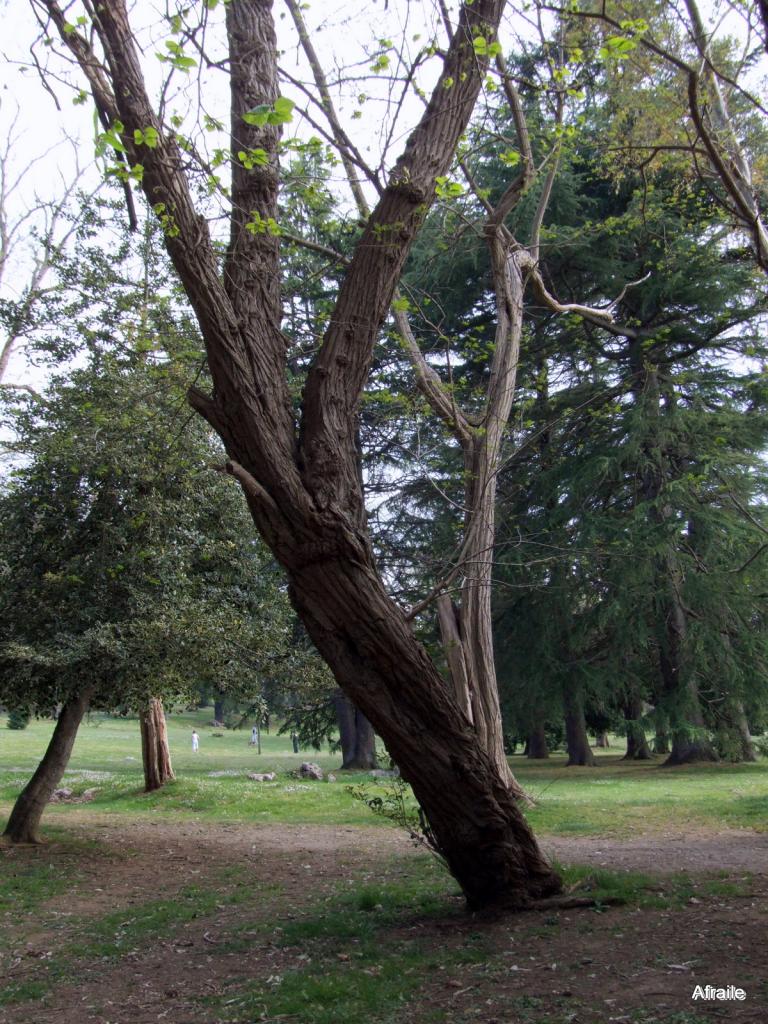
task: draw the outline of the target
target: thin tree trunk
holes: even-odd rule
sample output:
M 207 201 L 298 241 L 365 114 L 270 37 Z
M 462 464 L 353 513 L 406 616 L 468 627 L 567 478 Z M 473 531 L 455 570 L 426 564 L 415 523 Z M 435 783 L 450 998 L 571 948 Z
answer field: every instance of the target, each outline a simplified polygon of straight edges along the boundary
M 470 723 L 474 722 L 472 695 L 465 653 L 465 647 L 461 632 L 460 610 L 448 593 L 443 593 L 436 598 L 436 608 L 442 644 L 455 697 L 459 707 Z
M 517 798 L 530 802 L 512 773 L 506 756 L 494 654 L 491 601 L 493 556 L 496 528 L 496 497 L 497 473 L 504 430 L 508 421 L 514 394 L 523 318 L 524 279 L 517 253 L 508 253 L 496 237 L 490 242 L 498 318 L 495 349 L 482 428 L 478 430 L 457 419 L 455 426 L 464 454 L 464 466 L 467 483 L 465 501 L 465 531 L 462 558 L 463 579 L 460 606 L 455 608 L 447 595 L 443 595 L 438 606 L 438 616 L 447 660 L 458 703 L 499 772 Z M 398 322 L 406 336 L 407 327 L 402 316 Z
M 528 733 L 527 741 L 526 756 L 532 759 L 545 759 L 549 757 L 549 753 L 544 722 L 540 720 Z
M 641 698 L 635 694 L 631 694 L 627 699 L 624 709 L 627 733 L 627 749 L 624 756 L 624 760 L 652 760 L 652 755 L 643 726 L 640 721 L 643 707 Z
M 734 703 L 733 714 L 733 719 L 736 730 L 738 734 L 741 748 L 742 760 L 746 762 L 757 762 L 757 756 L 754 744 L 752 739 L 748 721 L 743 705 L 740 701 Z
M 565 683 L 563 691 L 564 714 L 566 734 L 566 742 L 568 754 L 567 766 L 592 766 L 596 763 L 589 741 L 584 712 L 583 686 L 573 681 Z
M 140 713 L 140 725 L 145 788 L 145 792 L 151 792 L 161 788 L 168 782 L 175 779 L 172 767 L 167 732 L 167 726 L 162 701 L 158 698 L 152 698 L 147 708 Z
M 342 770 L 371 770 L 377 767 L 374 730 L 365 715 L 356 708 L 340 688 L 333 693 L 332 700 L 336 715 L 342 752 Z
M 66 702 L 61 711 L 46 751 L 33 775 L 16 800 L 3 834 L 14 843 L 39 843 L 38 832 L 43 813 L 68 764 L 80 724 L 88 708 L 93 689 L 89 687 Z

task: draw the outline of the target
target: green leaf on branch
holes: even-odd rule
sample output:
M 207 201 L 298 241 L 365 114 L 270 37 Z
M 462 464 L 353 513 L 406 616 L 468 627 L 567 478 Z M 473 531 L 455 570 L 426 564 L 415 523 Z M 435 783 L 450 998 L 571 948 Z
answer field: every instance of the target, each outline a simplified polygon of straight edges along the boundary
M 146 129 L 134 129 L 134 142 L 137 146 L 144 145 L 151 149 L 157 148 L 159 141 L 159 134 L 154 127 L 148 126 Z
M 96 142 L 96 156 L 100 157 L 109 149 L 122 153 L 126 153 L 126 149 L 120 137 L 124 130 L 123 122 L 115 121 L 109 129 L 97 135 Z
M 600 57 L 605 60 L 614 60 L 618 59 L 637 48 L 638 43 L 634 39 L 624 36 L 613 36 L 606 39 L 604 46 L 600 48 L 599 53 Z
M 510 150 L 500 154 L 499 158 L 504 165 L 508 167 L 513 167 L 518 165 L 521 160 L 521 155 L 518 151 Z
M 281 96 L 276 99 L 274 104 L 270 106 L 265 104 L 259 105 L 244 113 L 241 118 L 247 124 L 259 127 L 267 125 L 277 125 L 289 123 L 293 117 L 294 102 L 287 97 Z
M 457 198 L 464 194 L 464 187 L 459 183 L 451 180 L 446 176 L 438 176 L 436 179 L 436 194 L 439 199 L 450 199 Z
M 269 162 L 269 155 L 264 149 L 258 148 L 246 150 L 240 150 L 237 155 L 242 166 L 249 170 L 255 167 L 260 167 L 267 166 Z
M 251 212 L 251 219 L 245 225 L 245 229 L 253 235 L 267 234 L 276 237 L 280 235 L 280 228 L 276 220 L 271 216 L 264 218 L 255 210 Z

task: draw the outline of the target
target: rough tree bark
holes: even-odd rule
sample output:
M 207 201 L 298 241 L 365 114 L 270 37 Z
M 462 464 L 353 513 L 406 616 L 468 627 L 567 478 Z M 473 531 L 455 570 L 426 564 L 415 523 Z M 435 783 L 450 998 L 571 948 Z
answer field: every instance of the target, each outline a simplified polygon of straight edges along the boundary
M 112 126 L 119 120 L 129 165 L 142 164 L 141 188 L 164 221 L 167 248 L 199 321 L 214 385 L 212 397 L 193 389 L 189 400 L 222 437 L 229 457 L 226 468 L 241 484 L 257 528 L 287 573 L 292 600 L 310 635 L 348 697 L 368 717 L 413 788 L 440 847 L 471 906 L 521 906 L 560 889 L 560 880 L 545 860 L 505 781 L 484 750 L 378 575 L 367 531 L 356 444 L 357 407 L 370 367 L 373 348 L 412 243 L 435 195 L 436 176 L 446 174 L 479 92 L 488 60 L 473 47 L 474 37 L 494 38 L 504 0 L 479 0 L 462 6 L 456 31 L 443 59 L 441 75 L 423 116 L 393 168 L 350 261 L 323 339 L 308 373 L 298 431 L 287 379 L 280 290 L 279 239 L 275 234 L 248 229 L 257 213 L 263 222 L 277 217 L 279 125 L 251 125 L 242 116 L 277 99 L 276 41 L 269 0 L 236 0 L 226 6 L 231 92 L 231 151 L 261 150 L 268 158 L 249 170 L 236 159 L 232 163 L 230 240 L 222 279 L 205 220 L 196 214 L 183 168 L 187 159 L 150 105 L 124 0 L 106 0 L 93 11 L 93 26 L 103 52 L 103 62 L 79 30 L 71 28 L 56 0 L 39 0 L 88 79 L 98 109 Z M 158 134 L 156 147 L 138 147 L 134 141 L 151 126 Z
M 145 788 L 145 792 L 151 792 L 160 788 L 175 777 L 172 767 L 168 742 L 167 727 L 162 701 L 158 698 L 152 698 L 147 707 L 140 714 L 140 727 Z
M 16 800 L 3 835 L 14 843 L 37 843 L 40 823 L 44 811 L 68 764 L 80 724 L 88 708 L 93 690 L 89 688 L 70 698 L 63 706 L 50 741 L 45 753 L 33 775 Z
M 340 688 L 334 692 L 332 699 L 339 729 L 339 734 L 342 753 L 342 770 L 367 770 L 377 768 L 375 741 L 375 734 L 371 724 L 362 712 L 358 710 Z
M 455 604 L 446 592 L 438 595 L 438 620 L 454 692 L 458 703 L 502 777 L 518 798 L 528 800 L 512 774 L 505 753 L 492 638 L 491 599 L 491 573 L 495 532 L 495 495 L 503 429 L 507 423 L 513 399 L 522 325 L 524 279 L 516 246 L 503 221 L 533 177 L 533 160 L 522 111 L 518 103 L 515 116 L 523 155 L 523 170 L 508 189 L 495 209 L 488 208 L 487 234 L 490 247 L 496 297 L 496 343 L 484 408 L 470 420 L 425 360 L 414 337 L 405 311 L 395 307 L 393 316 L 416 370 L 419 386 L 436 413 L 449 425 L 463 450 L 466 481 L 464 538 L 460 560 L 452 576 L 462 578 L 460 600 Z M 358 165 L 351 160 L 349 142 L 336 114 L 328 84 L 296 0 L 287 0 L 361 217 L 367 220 L 370 211 L 357 177 Z M 517 97 L 512 83 L 506 83 L 514 101 Z M 457 34 L 464 30 L 460 20 Z

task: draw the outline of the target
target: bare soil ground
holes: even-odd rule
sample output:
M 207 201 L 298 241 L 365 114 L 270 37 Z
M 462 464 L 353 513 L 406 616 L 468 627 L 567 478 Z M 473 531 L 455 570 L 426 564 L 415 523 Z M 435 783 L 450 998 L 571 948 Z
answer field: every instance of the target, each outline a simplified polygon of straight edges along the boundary
M 209 905 L 201 915 L 145 939 L 116 958 L 78 958 L 76 969 L 58 974 L 41 1000 L 0 1007 L 0 1024 L 211 1024 L 259 1021 L 225 1010 L 227 993 L 251 978 L 267 983 L 315 957 L 326 956 L 335 971 L 348 960 L 348 944 L 290 947 L 278 941 L 280 924 L 314 914 L 349 882 L 396 877 L 411 858 L 423 856 L 394 830 L 307 826 L 227 826 L 165 821 L 137 826 L 82 809 L 67 817 L 72 836 L 100 841 L 86 851 L 55 842 L 40 848 L 0 849 L 0 871 L 14 871 L 37 860 L 74 868 L 78 879 L 71 891 L 48 900 L 31 918 L 9 914 L 1 923 L 0 986 L 38 980 L 64 947 L 105 915 L 120 910 L 129 920 L 133 907 L 177 895 L 189 887 L 216 892 L 228 868 L 240 872 L 248 899 Z M 492 921 L 458 913 L 458 898 L 445 896 L 445 914 L 405 918 L 381 935 L 382 957 L 401 940 L 417 938 L 422 947 L 444 952 L 446 965 L 424 975 L 414 997 L 383 1019 L 410 1024 L 470 1024 L 623 1024 L 643 1020 L 684 1024 L 722 1020 L 740 1024 L 768 1022 L 768 954 L 766 947 L 768 876 L 768 835 L 742 831 L 643 836 L 623 841 L 576 838 L 544 839 L 544 847 L 560 861 L 658 874 L 662 891 L 665 873 L 687 871 L 695 882 L 718 874 L 721 894 L 704 891 L 676 905 L 526 913 Z M 692 1002 L 695 985 L 737 986 L 747 990 L 745 1002 Z M 490 952 L 482 960 L 457 966 L 450 954 L 479 939 Z M 307 1024 L 294 1014 L 279 1023 Z

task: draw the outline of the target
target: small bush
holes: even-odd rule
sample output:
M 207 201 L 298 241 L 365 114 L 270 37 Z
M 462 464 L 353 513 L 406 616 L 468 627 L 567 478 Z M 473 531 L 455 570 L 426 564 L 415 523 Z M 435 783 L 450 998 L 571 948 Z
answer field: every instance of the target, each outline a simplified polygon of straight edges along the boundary
M 22 730 L 27 728 L 31 717 L 31 712 L 27 709 L 14 708 L 9 712 L 7 724 L 7 728 L 14 730 Z

